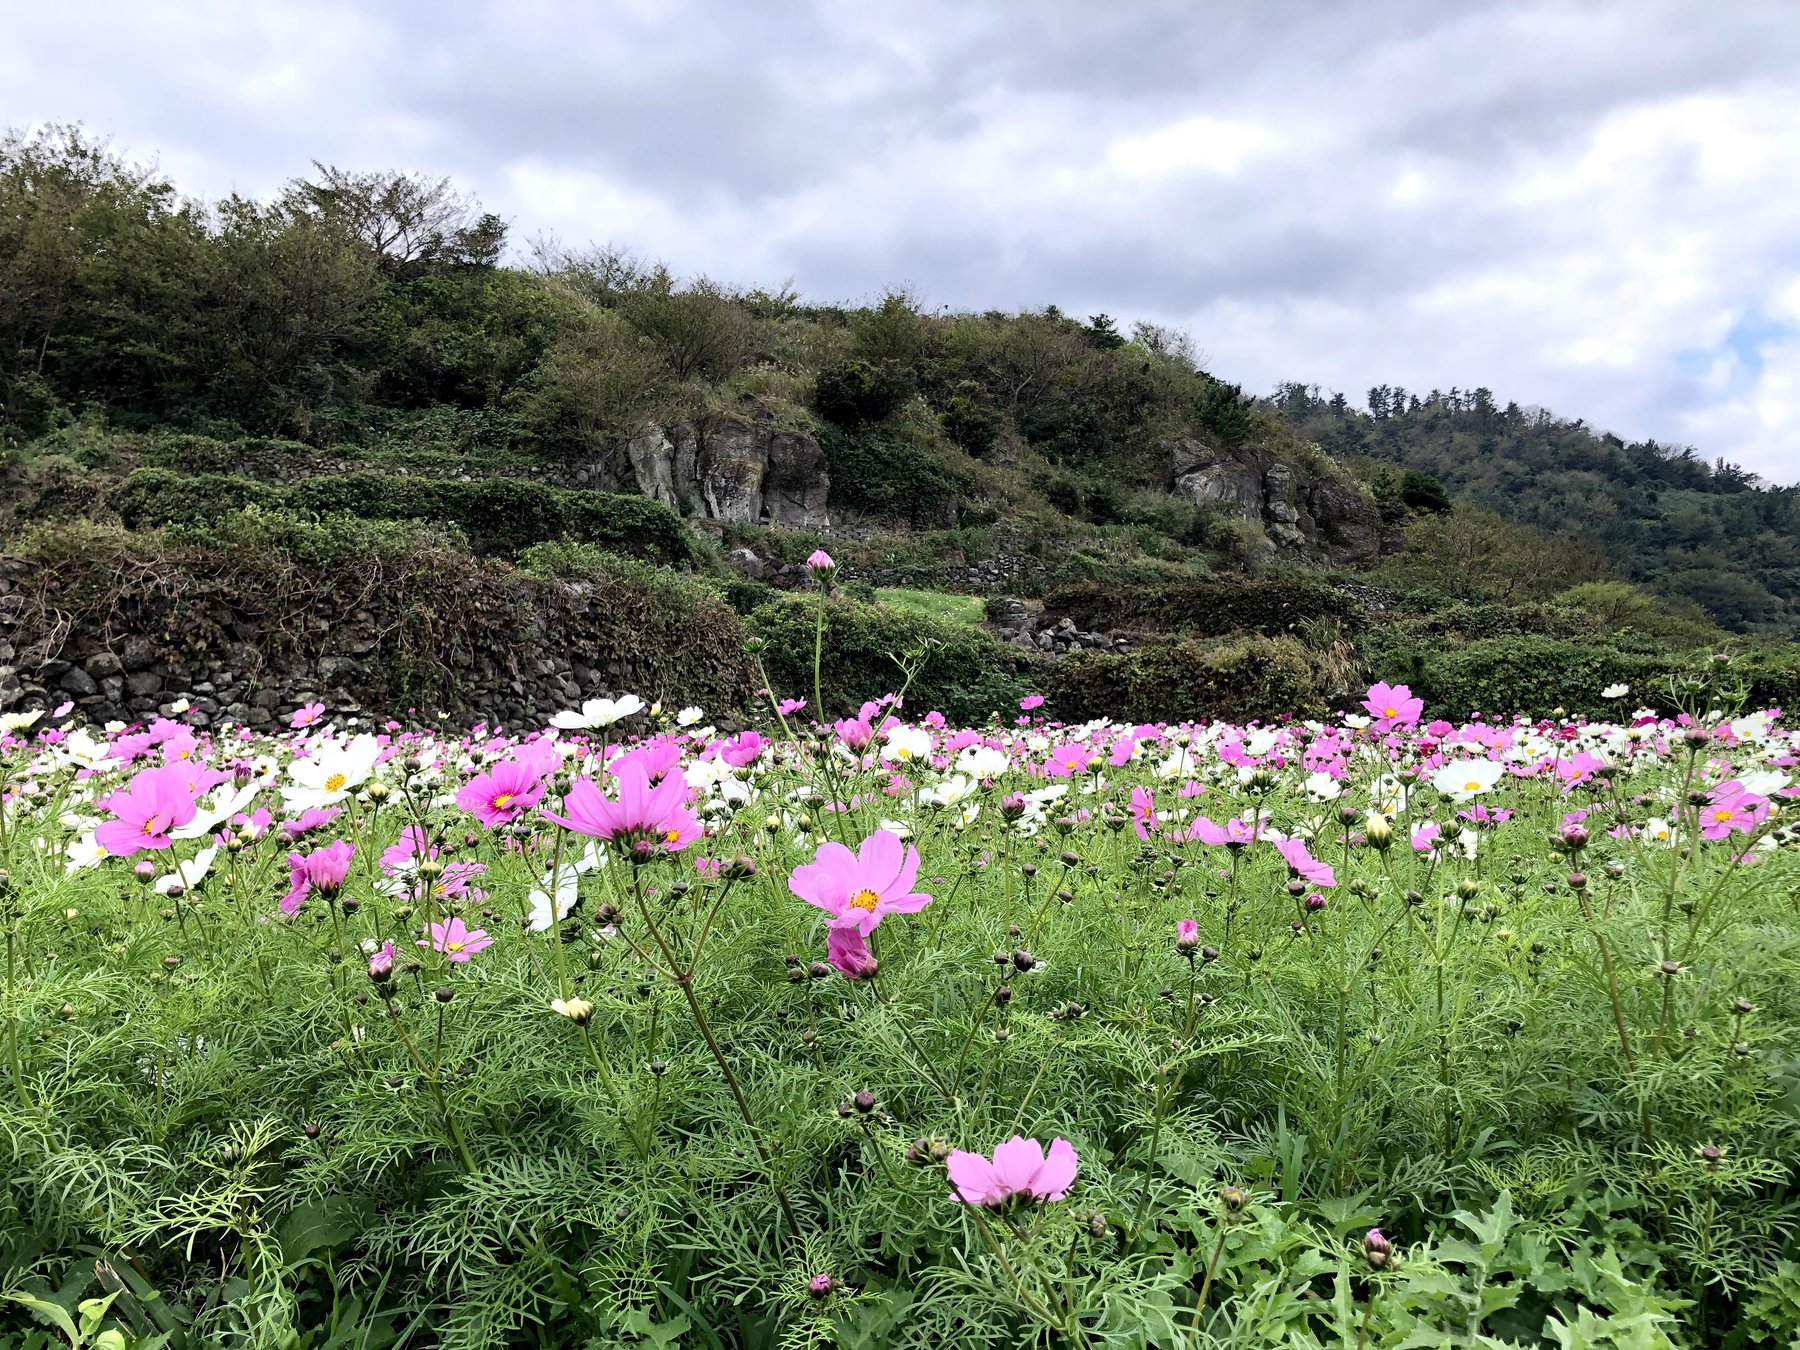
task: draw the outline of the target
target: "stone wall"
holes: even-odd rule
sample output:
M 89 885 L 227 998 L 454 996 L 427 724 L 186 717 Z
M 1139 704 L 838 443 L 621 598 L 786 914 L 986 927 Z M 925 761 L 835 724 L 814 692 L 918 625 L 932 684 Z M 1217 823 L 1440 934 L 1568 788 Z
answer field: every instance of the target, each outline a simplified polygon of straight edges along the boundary
M 1221 449 L 1197 440 L 1184 439 L 1165 446 L 1169 487 L 1202 506 L 1217 505 L 1261 531 L 1272 554 L 1293 560 L 1347 567 L 1365 566 L 1377 560 L 1381 546 L 1381 521 L 1378 509 L 1355 483 L 1282 459 L 1255 445 Z

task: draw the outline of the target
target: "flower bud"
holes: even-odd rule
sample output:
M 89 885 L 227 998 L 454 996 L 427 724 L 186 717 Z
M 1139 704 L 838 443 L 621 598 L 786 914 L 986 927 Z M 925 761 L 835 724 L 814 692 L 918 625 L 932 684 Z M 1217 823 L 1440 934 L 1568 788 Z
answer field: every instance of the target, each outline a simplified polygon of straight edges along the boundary
M 1379 1228 L 1371 1228 L 1364 1236 L 1362 1246 L 1365 1257 L 1373 1269 L 1380 1270 L 1388 1265 L 1392 1255 L 1392 1245 Z
M 874 1111 L 877 1103 L 876 1095 L 871 1091 L 865 1089 L 857 1092 L 852 1100 L 855 1111 L 860 1114 L 867 1115 Z
M 835 1287 L 835 1279 L 828 1273 L 816 1273 L 809 1279 L 807 1289 L 810 1296 L 817 1300 L 824 1300 L 832 1293 Z

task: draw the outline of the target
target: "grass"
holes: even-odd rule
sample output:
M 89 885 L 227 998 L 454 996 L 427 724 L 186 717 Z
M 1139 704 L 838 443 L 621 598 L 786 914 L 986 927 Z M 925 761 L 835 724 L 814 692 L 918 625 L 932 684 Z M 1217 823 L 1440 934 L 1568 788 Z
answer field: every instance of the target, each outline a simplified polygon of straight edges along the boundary
M 877 601 L 902 609 L 926 614 L 933 617 L 970 625 L 980 624 L 984 619 L 983 601 L 980 597 L 900 588 L 882 588 L 875 591 Z

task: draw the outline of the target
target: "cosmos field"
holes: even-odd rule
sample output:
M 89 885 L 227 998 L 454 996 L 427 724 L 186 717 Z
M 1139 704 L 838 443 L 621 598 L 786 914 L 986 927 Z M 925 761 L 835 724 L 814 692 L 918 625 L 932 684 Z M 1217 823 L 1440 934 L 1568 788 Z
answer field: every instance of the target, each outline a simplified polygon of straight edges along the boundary
M 1794 1164 L 1800 1160 L 1800 874 L 1794 829 L 1799 735 L 1776 711 L 1736 707 L 1724 664 L 1663 690 L 1610 690 L 1615 720 L 1439 720 L 1403 687 L 1379 686 L 1332 722 L 1060 725 L 1039 706 L 969 729 L 894 697 L 821 722 L 796 700 L 721 732 L 704 711 L 599 699 L 541 726 L 401 727 L 301 708 L 278 735 L 186 725 L 179 706 L 129 729 L 10 714 L 0 746 L 6 951 L 0 1129 L 0 1325 L 17 1345 L 169 1346 L 1790 1346 L 1800 1327 Z

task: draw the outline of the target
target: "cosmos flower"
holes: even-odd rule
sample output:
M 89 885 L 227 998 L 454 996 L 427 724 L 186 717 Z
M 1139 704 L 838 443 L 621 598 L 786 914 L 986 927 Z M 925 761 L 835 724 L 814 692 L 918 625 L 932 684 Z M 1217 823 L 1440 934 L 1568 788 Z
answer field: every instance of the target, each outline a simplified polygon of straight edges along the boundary
M 834 841 L 819 845 L 813 862 L 796 867 L 789 879 L 790 891 L 833 916 L 833 927 L 853 927 L 864 936 L 872 932 L 887 914 L 917 912 L 930 902 L 931 895 L 912 892 L 920 864 L 920 854 L 891 831 L 880 829 L 864 839 L 857 853 Z
M 1047 1153 L 1039 1142 L 1016 1135 L 996 1147 L 992 1158 L 961 1150 L 952 1151 L 947 1160 L 947 1170 L 956 1200 L 998 1209 L 1016 1198 L 1038 1203 L 1062 1200 L 1076 1179 L 1079 1159 L 1076 1151 L 1065 1139 L 1055 1138 Z
M 474 955 L 492 944 L 493 939 L 482 929 L 469 930 L 461 918 L 453 916 L 446 921 L 430 924 L 428 928 L 429 938 L 416 940 L 416 945 L 430 948 L 445 955 L 452 963 L 466 963 Z

